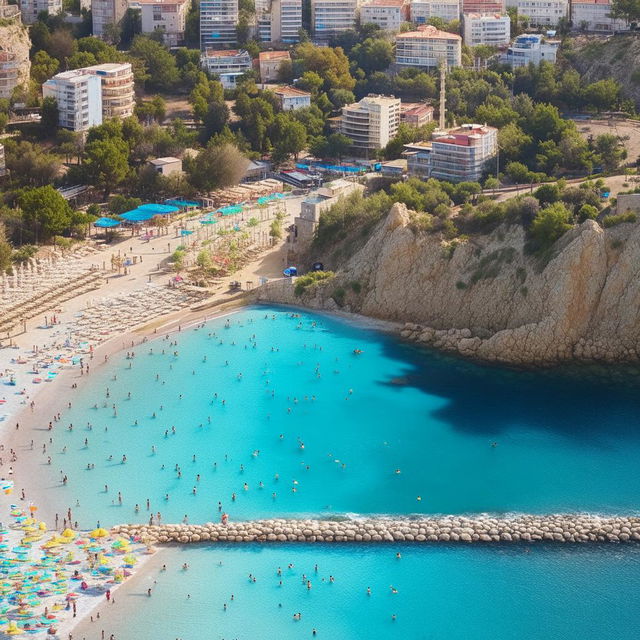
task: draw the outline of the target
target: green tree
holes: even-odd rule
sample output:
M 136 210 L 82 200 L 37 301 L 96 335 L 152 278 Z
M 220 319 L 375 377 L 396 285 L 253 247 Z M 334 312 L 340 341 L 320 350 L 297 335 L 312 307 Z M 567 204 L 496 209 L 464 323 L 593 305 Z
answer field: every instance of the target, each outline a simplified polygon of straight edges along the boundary
M 610 7 L 610 15 L 615 18 L 619 18 L 627 21 L 633 23 L 640 21 L 640 0 L 612 0 Z
M 599 213 L 598 207 L 588 204 L 583 204 L 578 211 L 577 216 L 579 222 L 583 222 L 588 219 L 596 219 Z
M 612 78 L 607 78 L 588 85 L 584 90 L 584 98 L 587 104 L 593 107 L 598 111 L 609 110 L 613 109 L 618 105 L 621 86 Z
M 142 204 L 142 199 L 121 195 L 114 195 L 109 201 L 108 207 L 111 214 L 118 215 L 137 208 Z
M 184 165 L 189 181 L 195 188 L 204 192 L 237 184 L 244 174 L 248 165 L 248 161 L 236 147 L 227 143 L 217 146 L 210 143 L 194 159 L 187 158 Z
M 149 77 L 146 83 L 150 88 L 155 88 L 160 90 L 169 91 L 175 90 L 175 85 L 180 81 L 180 76 L 175 59 L 164 46 L 150 38 L 143 36 L 136 36 L 133 41 L 130 51 L 131 55 L 142 60 L 145 66 Z
M 367 74 L 377 71 L 385 71 L 393 61 L 394 57 L 392 44 L 386 40 L 378 38 L 368 38 L 356 45 L 351 52 L 350 57 L 355 60 L 360 68 Z
M 333 133 L 327 137 L 327 151 L 329 157 L 338 158 L 341 162 L 343 156 L 347 154 L 353 142 L 349 137 L 341 133 Z
M 288 159 L 292 154 L 296 160 L 298 155 L 305 147 L 307 136 L 305 126 L 287 114 L 279 113 L 275 118 L 268 131 L 269 138 L 274 147 L 274 151 L 272 156 L 275 162 L 279 162 Z
M 11 258 L 13 251 L 12 247 L 7 238 L 5 226 L 0 221 L 0 275 L 8 270 L 11 265 Z
M 531 227 L 531 234 L 540 249 L 545 249 L 551 247 L 565 232 L 571 228 L 570 220 L 572 215 L 563 203 L 557 202 L 541 210 L 536 214 Z
M 594 148 L 597 158 L 606 171 L 613 171 L 618 169 L 623 160 L 627 157 L 627 153 L 619 138 L 612 134 L 602 134 L 597 136 L 594 142 Z
M 46 135 L 53 133 L 58 126 L 59 118 L 59 112 L 57 102 L 55 98 L 48 96 L 43 99 L 41 111 L 41 126 Z
M 38 50 L 33 58 L 31 68 L 31 76 L 38 84 L 42 84 L 47 80 L 57 73 L 60 65 L 59 61 L 51 56 L 45 50 Z
M 302 90 L 310 92 L 314 96 L 318 94 L 324 83 L 323 79 L 321 78 L 319 74 L 312 71 L 305 71 L 296 83 L 296 87 Z
M 23 190 L 18 194 L 17 203 L 21 210 L 25 229 L 29 233 L 36 243 L 49 240 L 55 235 L 61 235 L 70 226 L 72 210 L 67 201 L 50 185 Z
M 519 160 L 524 157 L 532 142 L 532 138 L 525 133 L 517 124 L 512 122 L 500 129 L 498 133 L 498 141 L 501 159 L 504 162 Z
M 121 23 L 121 32 L 120 47 L 126 50 L 130 48 L 135 37 L 140 34 L 142 30 L 141 19 L 141 11 L 132 8 L 128 8 L 123 17 Z
M 101 140 L 95 140 L 86 145 L 86 159 L 84 167 L 90 183 L 104 190 L 104 198 L 108 196 L 110 192 L 125 180 L 129 173 L 128 156 L 129 148 L 126 142 L 120 138 L 109 138 Z
M 505 170 L 510 179 L 516 184 L 529 183 L 531 173 L 527 166 L 519 162 L 511 162 L 506 165 Z

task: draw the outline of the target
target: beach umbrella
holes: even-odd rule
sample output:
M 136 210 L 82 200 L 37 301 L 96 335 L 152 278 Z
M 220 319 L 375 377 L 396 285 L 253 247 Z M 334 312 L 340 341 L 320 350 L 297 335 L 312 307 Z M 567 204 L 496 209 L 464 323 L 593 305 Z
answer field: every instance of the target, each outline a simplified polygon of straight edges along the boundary
M 90 533 L 90 537 L 94 539 L 108 536 L 110 534 L 109 533 L 106 529 L 102 528 L 96 528 Z

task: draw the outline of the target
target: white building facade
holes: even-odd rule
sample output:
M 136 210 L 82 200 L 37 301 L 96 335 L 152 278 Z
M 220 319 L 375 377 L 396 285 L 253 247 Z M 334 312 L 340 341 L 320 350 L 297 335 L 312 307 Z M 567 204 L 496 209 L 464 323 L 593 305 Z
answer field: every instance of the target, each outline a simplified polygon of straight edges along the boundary
M 441 31 L 430 25 L 419 27 L 417 31 L 398 34 L 396 38 L 396 64 L 400 66 L 409 66 L 425 68 L 437 68 L 441 62 L 446 62 L 449 68 L 461 66 L 461 48 L 462 40 L 459 35 Z
M 394 32 L 399 31 L 403 22 L 408 22 L 410 18 L 409 3 L 405 0 L 370 0 L 360 5 L 360 24 L 372 23 L 377 25 L 383 30 L 390 32 Z
M 556 27 L 562 18 L 568 18 L 569 14 L 569 4 L 568 0 L 507 0 L 506 7 L 517 7 L 518 14 L 529 17 L 529 23 L 533 26 L 539 26 Z
M 20 8 L 22 16 L 22 21 L 26 24 L 32 24 L 36 22 L 40 13 L 46 12 L 51 16 L 60 14 L 63 8 L 62 4 L 62 0 L 20 0 Z
M 311 0 L 312 20 L 312 28 L 315 36 L 320 40 L 327 40 L 332 36 L 341 32 L 354 28 L 356 24 L 356 20 L 359 4 L 359 0 Z
M 357 102 L 344 107 L 340 123 L 340 132 L 352 139 L 352 147 L 357 150 L 364 151 L 376 150 L 386 146 L 391 139 L 396 135 L 400 121 L 401 100 L 394 97 L 370 95 Z
M 84 68 L 79 70 L 99 77 L 101 81 L 103 121 L 110 118 L 126 118 L 133 115 L 135 104 L 134 79 L 131 63 L 105 63 Z
M 612 33 L 624 31 L 628 31 L 630 27 L 627 21 L 610 17 L 611 5 L 609 0 L 580 0 L 578 1 L 572 1 L 570 7 L 572 24 L 574 29 L 583 31 L 605 33 Z
M 555 40 L 547 40 L 540 34 L 524 34 L 517 37 L 502 58 L 502 62 L 508 64 L 514 68 L 528 66 L 530 62 L 536 65 L 543 61 L 555 62 L 560 42 Z
M 460 0 L 434 0 L 434 3 L 427 0 L 412 0 L 410 7 L 410 20 L 418 25 L 426 24 L 431 17 L 439 18 L 448 22 L 459 19 L 461 11 Z
M 201 0 L 200 7 L 200 30 L 201 50 L 208 48 L 217 48 L 220 46 L 234 45 L 237 41 L 236 28 L 238 21 L 238 0 Z
M 293 87 L 286 86 L 275 89 L 274 92 L 283 111 L 290 111 L 308 107 L 311 105 L 311 94 Z
M 492 14 L 480 14 L 470 13 L 463 16 L 463 38 L 464 44 L 471 47 L 479 45 L 500 46 L 510 43 L 510 18 L 508 15 Z
M 94 36 L 103 38 L 108 35 L 109 25 L 119 25 L 127 9 L 127 0 L 91 0 L 91 8 L 93 31 Z
M 186 22 L 186 18 L 190 5 L 190 0 L 138 0 L 141 10 L 141 33 L 146 34 L 151 34 L 158 30 L 163 32 L 164 44 L 170 47 L 175 47 L 184 43 L 184 37 Z
M 58 126 L 75 131 L 87 131 L 90 127 L 100 125 L 103 121 L 101 80 L 98 76 L 88 73 L 83 69 L 78 69 L 57 74 L 45 82 L 42 87 L 43 98 L 50 97 L 56 99 L 59 115 Z
M 220 75 L 234 73 L 241 75 L 252 68 L 252 61 L 249 53 L 245 50 L 214 50 L 208 49 L 201 55 L 201 66 L 209 72 Z

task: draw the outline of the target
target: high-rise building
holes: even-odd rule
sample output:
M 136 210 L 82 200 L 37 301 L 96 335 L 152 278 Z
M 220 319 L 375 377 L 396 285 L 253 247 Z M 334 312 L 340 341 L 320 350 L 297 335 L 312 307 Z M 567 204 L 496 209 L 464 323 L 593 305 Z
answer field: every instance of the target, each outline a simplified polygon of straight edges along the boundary
M 208 48 L 217 49 L 224 46 L 234 45 L 237 41 L 236 28 L 238 21 L 238 0 L 201 0 L 200 7 L 200 33 L 201 51 Z
M 165 45 L 172 47 L 178 46 L 184 43 L 184 35 L 186 23 L 186 18 L 190 5 L 190 0 L 137 0 L 141 8 L 141 33 L 146 34 L 151 34 L 158 30 L 163 32 Z
M 105 63 L 84 68 L 80 70 L 97 76 L 101 79 L 102 103 L 103 119 L 114 118 L 125 118 L 133 115 L 135 104 L 133 71 L 130 63 Z
M 53 97 L 57 102 L 59 117 L 58 126 L 76 131 L 87 131 L 90 127 L 102 124 L 102 94 L 101 81 L 98 76 L 88 73 L 83 68 L 60 73 L 47 80 L 42 87 L 43 97 Z
M 408 22 L 410 17 L 409 4 L 407 0 L 368 0 L 361 5 L 360 10 L 360 24 L 372 23 L 378 25 L 382 30 L 389 31 L 399 31 L 403 22 Z
M 461 66 L 461 39 L 459 35 L 439 30 L 430 25 L 418 27 L 416 31 L 401 33 L 396 36 L 396 63 L 400 66 L 411 66 L 427 68 L 436 68 L 445 61 L 448 67 Z
M 507 0 L 507 6 L 517 8 L 518 14 L 525 15 L 529 18 L 529 23 L 534 26 L 549 26 L 553 27 L 558 25 L 560 19 L 569 17 L 569 0 Z
M 408 174 L 426 179 L 430 177 L 455 182 L 480 180 L 489 167 L 491 160 L 497 156 L 497 128 L 475 124 L 466 124 L 446 132 L 435 132 L 432 140 L 407 144 L 403 155 L 407 158 Z
M 39 13 L 46 12 L 51 16 L 59 14 L 62 12 L 62 0 L 20 0 L 20 7 L 23 22 L 27 24 L 32 24 L 37 21 Z
M 312 29 L 317 39 L 322 40 L 327 40 L 332 36 L 344 31 L 354 28 L 356 23 L 356 16 L 359 4 L 359 0 L 311 0 L 312 22 Z
M 630 26 L 628 22 L 624 20 L 611 17 L 611 7 L 610 0 L 572 0 L 570 5 L 571 17 L 571 21 L 574 29 L 578 29 L 582 31 L 595 32 L 610 33 L 629 30 Z
M 411 21 L 419 25 L 427 23 L 430 18 L 439 18 L 448 22 L 459 19 L 461 11 L 460 8 L 460 0 L 412 0 L 410 7 Z
M 401 102 L 398 98 L 387 96 L 369 95 L 358 102 L 343 107 L 340 123 L 340 132 L 352 139 L 352 147 L 357 150 L 366 151 L 379 149 L 387 145 L 397 132 L 400 121 L 400 112 Z
M 463 36 L 464 44 L 471 47 L 479 45 L 500 46 L 510 43 L 510 17 L 505 14 L 487 14 L 465 13 L 463 17 Z
M 93 35 L 97 37 L 104 37 L 109 35 L 109 27 L 112 25 L 119 25 L 127 9 L 127 0 L 91 0 L 91 8 L 93 28 Z
M 256 4 L 256 13 L 258 36 L 261 42 L 269 42 L 291 44 L 299 42 L 299 33 L 302 28 L 302 0 L 259 0 Z

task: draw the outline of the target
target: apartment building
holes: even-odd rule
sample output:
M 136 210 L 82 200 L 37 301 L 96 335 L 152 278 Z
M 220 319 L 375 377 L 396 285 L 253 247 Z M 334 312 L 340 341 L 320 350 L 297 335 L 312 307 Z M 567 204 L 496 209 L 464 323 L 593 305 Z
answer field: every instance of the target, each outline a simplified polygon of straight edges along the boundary
M 261 42 L 274 42 L 290 44 L 299 42 L 299 34 L 302 27 L 302 0 L 261 0 L 256 3 L 257 34 Z
M 279 69 L 283 62 L 291 61 L 291 57 L 289 51 L 266 51 L 260 53 L 258 58 L 260 77 L 262 83 L 270 83 L 278 81 Z
M 434 0 L 433 2 L 429 0 L 412 0 L 410 7 L 410 17 L 411 21 L 419 25 L 426 24 L 431 17 L 439 18 L 448 22 L 459 19 L 461 11 L 460 0 Z
M 133 71 L 130 63 L 105 63 L 84 68 L 80 70 L 99 77 L 101 81 L 103 121 L 110 118 L 125 118 L 133 115 L 135 106 L 134 83 Z
M 0 98 L 10 99 L 15 88 L 20 83 L 19 79 L 20 75 L 20 63 L 17 54 L 12 51 L 0 51 Z
M 47 12 L 51 16 L 62 13 L 62 0 L 20 0 L 20 9 L 22 16 L 22 21 L 26 24 L 32 24 L 36 22 L 39 14 L 43 12 Z
M 338 33 L 354 28 L 356 23 L 356 17 L 359 5 L 359 0 L 311 0 L 312 22 L 312 28 L 314 34 L 318 40 L 327 40 L 332 36 Z
M 369 95 L 358 102 L 343 107 L 340 123 L 340 132 L 349 137 L 353 141 L 352 145 L 355 150 L 366 151 L 379 149 L 387 145 L 397 132 L 400 121 L 400 99 L 394 97 L 373 95 Z
M 91 127 L 102 124 L 103 120 L 101 79 L 96 75 L 88 73 L 83 69 L 78 69 L 57 74 L 45 82 L 42 87 L 43 98 L 50 97 L 56 99 L 59 115 L 58 126 L 75 131 L 86 131 Z
M 433 106 L 422 103 L 414 103 L 402 102 L 400 110 L 400 122 L 415 127 L 419 127 L 429 123 L 433 120 L 434 108 Z
M 449 67 L 461 66 L 461 48 L 462 40 L 459 35 L 441 31 L 430 25 L 418 27 L 418 30 L 399 34 L 396 37 L 396 63 L 400 66 L 410 66 L 428 68 L 437 68 L 441 62 L 446 62 Z
M 146 34 L 151 34 L 158 30 L 163 31 L 164 44 L 170 47 L 175 47 L 183 44 L 186 21 L 186 17 L 190 7 L 190 0 L 137 0 L 141 10 L 141 33 Z
M 369 0 L 360 5 L 360 24 L 372 23 L 377 25 L 383 30 L 391 32 L 399 31 L 402 23 L 410 20 L 410 6 L 408 0 Z
M 529 16 L 529 21 L 532 26 L 537 26 L 556 27 L 561 18 L 568 18 L 569 14 L 569 0 L 507 0 L 507 7 L 513 7 L 517 8 L 518 14 Z
M 540 34 L 524 34 L 518 36 L 502 57 L 502 62 L 510 65 L 514 68 L 527 66 L 531 63 L 537 65 L 544 60 L 555 63 L 560 41 L 548 39 Z
M 209 72 L 220 75 L 227 73 L 244 73 L 252 68 L 252 61 L 249 53 L 245 50 L 219 50 L 207 49 L 201 56 L 201 66 Z
M 7 4 L 7 0 L 0 0 L 0 19 L 13 21 L 15 20 L 19 20 L 19 16 L 21 16 L 21 9 L 19 6 L 11 4 L 12 5 Z
M 504 14 L 506 10 L 505 0 L 462 0 L 462 13 L 477 13 L 482 14 L 487 13 L 496 14 L 494 13 Z
M 472 181 L 479 181 L 490 167 L 491 161 L 497 156 L 497 128 L 476 124 L 466 124 L 445 133 L 435 132 L 433 140 L 413 143 L 406 145 L 404 155 L 407 160 L 408 174 L 426 179 L 430 177 L 453 182 Z
M 200 7 L 200 34 L 201 50 L 236 44 L 236 26 L 238 22 L 238 0 L 201 0 Z
M 274 90 L 274 93 L 283 111 L 297 110 L 297 109 L 309 107 L 311 104 L 311 94 L 293 87 L 287 86 L 283 86 Z
M 463 16 L 463 38 L 464 44 L 471 47 L 479 45 L 500 46 L 510 43 L 510 17 L 505 14 L 484 14 L 470 13 Z
M 610 17 L 611 7 L 610 0 L 572 0 L 570 4 L 571 18 L 573 29 L 591 32 L 612 33 L 629 30 L 630 26 L 628 22 L 623 20 Z
M 91 0 L 91 7 L 93 30 L 93 36 L 104 38 L 108 34 L 109 25 L 119 25 L 127 9 L 127 0 Z

